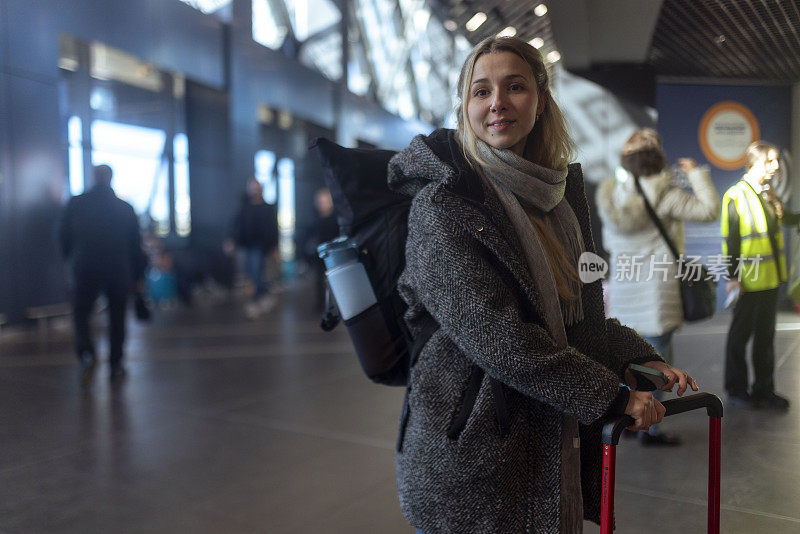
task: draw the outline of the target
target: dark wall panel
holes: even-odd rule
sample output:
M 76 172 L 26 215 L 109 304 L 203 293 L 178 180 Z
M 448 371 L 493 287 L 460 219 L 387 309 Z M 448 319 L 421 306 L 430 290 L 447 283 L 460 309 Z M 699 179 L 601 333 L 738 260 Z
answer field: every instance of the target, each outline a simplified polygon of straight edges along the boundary
M 0 0 L 0 36 L 7 36 L 9 31 L 9 27 L 7 13 L 7 7 L 4 0 Z M 0 65 L 6 65 L 8 61 L 7 54 L 7 39 L 3 38 L 0 38 Z
M 262 148 L 261 142 L 257 131 L 252 133 L 239 130 L 232 133 L 231 137 L 232 141 L 231 155 L 233 159 L 231 166 L 230 175 L 228 179 L 231 187 L 239 192 L 243 191 L 245 181 L 254 174 L 254 157 L 256 152 Z
M 318 73 L 295 62 L 281 53 L 271 50 L 252 41 L 250 34 L 238 36 L 234 41 L 232 59 L 232 101 L 234 105 L 233 118 L 236 124 L 254 124 L 258 103 L 265 103 L 273 108 L 287 110 L 297 117 L 314 122 L 326 127 L 331 127 L 334 121 L 333 108 L 333 84 Z
M 155 18 L 152 30 L 149 59 L 164 69 L 178 71 L 197 81 L 222 90 L 225 85 L 225 65 L 224 26 L 218 19 L 204 14 L 178 1 L 146 0 Z M 139 42 L 143 39 L 139 36 L 134 38 Z M 119 0 L 125 2 L 130 0 Z
M 79 12 L 92 11 L 86 20 L 81 19 L 68 25 L 59 26 L 61 31 L 88 41 L 96 40 L 105 44 L 125 51 L 147 61 L 155 62 L 161 39 L 158 30 L 158 14 L 152 1 L 148 0 L 132 2 L 121 0 L 108 0 L 101 2 L 89 0 L 78 0 L 73 7 Z M 94 18 L 99 15 L 103 17 L 99 22 Z M 169 69 L 166 65 L 158 65 L 162 68 Z
M 8 101 L 9 85 L 9 78 L 0 70 L 0 266 L 4 266 L 0 271 L 4 275 L 0 276 L 0 313 L 7 315 L 13 308 L 11 292 L 12 283 L 10 274 L 11 256 L 11 237 L 13 233 L 13 220 L 10 213 L 10 190 L 11 186 L 10 175 L 10 149 L 8 145 L 9 138 L 7 129 L 1 125 L 7 125 L 9 120 Z M 0 21 L 0 28 L 3 28 L 2 21 Z
M 230 172 L 229 118 L 228 100 L 226 93 L 187 81 L 186 96 L 187 135 L 189 142 L 190 183 L 192 204 L 192 240 L 212 241 L 224 238 L 227 233 L 237 197 Z
M 84 14 L 79 9 L 72 9 L 70 3 L 44 0 L 3 0 L 6 6 L 9 22 L 7 35 L 8 43 L 8 66 L 16 71 L 35 75 L 55 78 L 57 74 L 57 63 L 59 52 L 59 42 L 58 37 L 65 27 L 76 29 L 81 26 L 81 18 L 86 26 L 102 28 L 103 9 L 96 8 Z
M 9 89 L 10 131 L 14 133 L 10 141 L 12 151 L 11 166 L 14 230 L 10 237 L 10 245 L 14 255 L 12 263 L 11 278 L 18 302 L 30 306 L 66 299 L 64 270 L 58 254 L 55 238 L 55 229 L 60 212 L 66 174 L 61 132 L 62 126 L 58 110 L 58 93 L 55 85 L 17 77 L 10 77 Z
M 98 41 L 123 50 L 164 69 L 180 71 L 201 82 L 218 87 L 224 86 L 224 69 L 223 24 L 215 18 L 206 16 L 176 0 L 141 0 L 137 1 L 113 0 L 104 1 L 90 0 L 4 0 L 8 10 L 9 28 L 9 63 L 13 69 L 43 76 L 56 76 L 59 47 L 58 34 L 66 33 L 87 41 Z
M 62 146 L 62 126 L 58 106 L 58 94 L 56 85 L 18 77 L 10 77 L 9 87 L 11 144 L 13 152 L 12 165 L 12 173 L 14 177 L 14 196 L 15 208 L 20 209 L 38 202 L 44 197 L 54 196 L 57 202 L 60 198 L 66 178 L 66 172 L 63 159 L 65 153 Z

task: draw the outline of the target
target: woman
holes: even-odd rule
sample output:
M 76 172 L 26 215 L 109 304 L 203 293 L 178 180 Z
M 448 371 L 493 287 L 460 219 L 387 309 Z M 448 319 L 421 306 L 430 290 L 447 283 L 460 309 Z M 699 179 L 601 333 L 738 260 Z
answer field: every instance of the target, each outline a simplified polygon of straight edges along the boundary
M 601 282 L 581 285 L 576 266 L 581 252 L 594 250 L 579 166 L 566 167 L 573 148 L 561 112 L 549 94 L 548 77 L 539 51 L 515 38 L 490 38 L 480 43 L 466 59 L 459 81 L 458 130 L 437 130 L 427 137 L 419 136 L 389 163 L 389 184 L 397 191 L 414 197 L 409 216 L 406 267 L 398 286 L 409 307 L 406 320 L 416 337 L 434 320 L 438 327 L 423 346 L 412 369 L 396 459 L 399 498 L 404 515 L 415 527 L 429 534 L 447 532 L 581 532 L 583 515 L 598 522 L 600 491 L 600 421 L 609 414 L 629 413 L 635 420 L 634 429 L 645 429 L 662 419 L 664 408 L 647 392 L 629 392 L 619 385 L 628 362 L 642 363 L 665 372 L 669 379 L 666 389 L 678 384 L 680 393 L 697 386 L 687 373 L 667 365 L 635 332 L 603 317 Z
M 654 130 L 647 128 L 633 132 L 621 150 L 621 165 L 633 177 L 623 182 L 611 177 L 598 188 L 597 203 L 603 226 L 603 244 L 610 254 L 611 267 L 609 290 L 609 313 L 642 335 L 669 364 L 673 363 L 672 336 L 683 321 L 682 307 L 676 262 L 667 244 L 649 215 L 635 181 L 639 182 L 641 189 L 679 252 L 684 253 L 684 221 L 709 222 L 716 220 L 719 214 L 719 198 L 706 167 L 699 167 L 693 159 L 681 158 L 676 161 L 688 177 L 693 192 L 686 191 L 676 184 L 663 151 L 661 140 Z M 639 441 L 644 445 L 678 445 L 680 441 L 677 436 L 661 433 L 654 426 L 649 433 L 639 432 Z

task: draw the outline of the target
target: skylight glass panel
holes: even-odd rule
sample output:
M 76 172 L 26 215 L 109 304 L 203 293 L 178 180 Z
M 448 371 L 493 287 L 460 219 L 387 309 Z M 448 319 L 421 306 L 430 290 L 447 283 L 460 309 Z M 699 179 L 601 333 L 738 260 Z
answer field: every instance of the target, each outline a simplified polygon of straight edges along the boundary
M 179 0 L 182 2 L 206 14 L 212 14 L 231 4 L 233 0 Z
M 342 41 L 340 32 L 331 32 L 320 38 L 308 40 L 302 47 L 300 53 L 300 60 L 303 64 L 316 69 L 329 79 L 335 81 L 341 79 L 342 75 L 341 55 L 342 49 Z
M 280 23 L 280 20 L 273 11 L 270 0 L 252 0 L 252 27 L 253 39 L 257 42 L 272 49 L 279 49 L 284 43 L 288 30 L 286 26 Z
M 305 41 L 310 37 L 317 33 L 327 29 L 341 20 L 341 14 L 337 7 L 329 0 L 283 0 L 291 23 L 294 36 L 301 42 Z
M 401 115 L 408 114 L 410 109 L 413 117 L 414 106 L 408 94 L 415 90 L 410 81 L 407 73 L 409 45 L 402 35 L 402 30 L 395 9 L 395 3 L 389 0 L 357 0 L 357 11 L 364 33 L 363 37 L 368 49 L 367 54 L 375 74 L 379 101 L 390 111 Z
M 350 53 L 348 64 L 348 89 L 355 94 L 363 96 L 369 92 L 371 81 L 365 50 L 360 40 L 351 40 L 349 49 Z
M 454 105 L 453 97 L 459 69 L 471 48 L 466 39 L 448 32 L 438 18 L 430 10 L 425 0 L 356 0 L 354 12 L 357 19 L 358 34 L 351 38 L 351 54 L 348 67 L 348 86 L 352 92 L 363 94 L 374 88 L 378 100 L 384 108 L 405 118 L 418 117 L 425 121 L 442 124 Z M 364 61 L 359 64 L 362 45 Z

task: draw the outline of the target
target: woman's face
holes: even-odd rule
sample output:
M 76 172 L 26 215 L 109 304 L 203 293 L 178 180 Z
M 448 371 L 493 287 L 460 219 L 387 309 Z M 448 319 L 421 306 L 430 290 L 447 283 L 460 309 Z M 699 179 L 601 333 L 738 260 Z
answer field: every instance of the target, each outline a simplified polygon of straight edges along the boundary
M 544 99 L 538 93 L 533 73 L 527 62 L 513 52 L 503 52 L 485 54 L 476 61 L 470 83 L 467 110 L 469 124 L 476 136 L 494 148 L 509 149 L 522 157 L 528 134 L 532 131 L 538 113 L 544 110 Z
M 761 184 L 767 183 L 777 175 L 779 175 L 780 169 L 780 164 L 779 155 L 777 151 L 773 149 L 769 149 L 766 153 L 762 154 L 755 162 L 750 172 L 760 179 Z

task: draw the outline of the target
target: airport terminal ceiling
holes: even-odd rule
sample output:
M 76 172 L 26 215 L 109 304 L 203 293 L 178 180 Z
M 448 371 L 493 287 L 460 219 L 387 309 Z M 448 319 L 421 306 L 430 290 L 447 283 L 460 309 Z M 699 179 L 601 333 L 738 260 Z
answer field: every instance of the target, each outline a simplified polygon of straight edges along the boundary
M 800 81 L 800 3 L 796 0 L 667 0 L 664 4 L 656 27 L 648 60 L 660 75 L 755 79 L 783 83 L 795 83 Z
M 800 79 L 800 12 L 797 0 L 571 0 L 567 1 L 449 0 L 312 0 L 252 0 L 253 40 L 269 48 L 279 50 L 335 82 L 342 80 L 346 63 L 346 84 L 352 93 L 369 98 L 405 120 L 416 118 L 433 125 L 452 125 L 453 88 L 459 64 L 471 45 L 490 35 L 515 35 L 540 49 L 548 65 L 558 65 L 636 103 L 653 107 L 655 79 L 712 79 L 747 80 L 762 83 L 791 83 Z M 229 0 L 180 0 L 197 9 L 225 20 L 233 2 Z M 340 37 L 343 23 L 348 32 L 347 47 Z M 345 49 L 349 59 L 342 61 Z
M 431 5 L 443 20 L 451 19 L 462 29 L 478 12 L 486 15 L 485 21 L 477 30 L 463 32 L 471 44 L 512 27 L 518 36 L 528 41 L 538 36 L 543 55 L 556 50 L 565 68 L 578 72 L 615 64 L 632 63 L 649 67 L 656 76 L 690 78 L 718 78 L 780 83 L 800 82 L 800 3 L 796 0 L 668 0 L 661 2 L 654 0 L 574 0 L 556 2 L 488 0 L 430 0 Z

